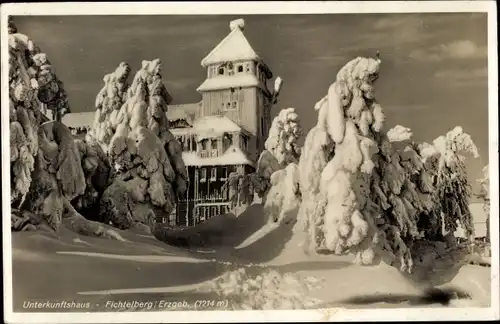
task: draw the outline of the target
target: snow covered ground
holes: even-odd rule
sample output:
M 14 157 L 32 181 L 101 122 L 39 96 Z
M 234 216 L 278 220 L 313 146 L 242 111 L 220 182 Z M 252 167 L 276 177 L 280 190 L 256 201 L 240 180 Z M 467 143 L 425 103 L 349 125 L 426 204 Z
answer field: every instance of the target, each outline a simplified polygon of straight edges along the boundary
M 47 299 L 89 301 L 93 306 L 93 310 L 106 310 L 104 300 L 154 300 L 189 301 L 200 299 L 228 300 L 233 310 L 242 307 L 253 307 L 295 308 L 337 306 L 362 308 L 379 307 L 440 307 L 446 300 L 428 297 L 401 276 L 395 268 L 383 264 L 376 266 L 360 266 L 352 264 L 352 256 L 308 256 L 301 247 L 302 238 L 293 223 L 280 226 L 270 225 L 262 215 L 261 205 L 255 205 L 238 217 L 225 216 L 211 221 L 215 225 L 207 224 L 197 230 L 224 236 L 202 248 L 181 249 L 158 241 L 153 237 L 125 231 L 120 232 L 128 242 L 121 242 L 80 236 L 68 231 L 62 231 L 56 238 L 53 234 L 38 232 L 23 232 L 13 233 L 13 261 L 14 311 L 28 311 L 22 308 L 23 301 Z M 457 292 L 459 299 L 452 300 L 448 306 L 463 306 L 487 307 L 490 302 L 490 268 L 468 265 L 463 267 L 453 281 L 442 288 Z M 263 296 L 248 286 L 260 280 L 279 281 L 275 290 L 267 289 L 268 295 Z M 224 275 L 229 278 L 226 283 L 217 283 L 218 287 L 227 287 L 216 291 L 213 280 Z M 317 284 L 305 290 L 304 286 L 307 280 L 318 280 Z M 239 269 L 244 269 L 242 278 L 234 278 Z M 280 295 L 279 291 L 288 291 L 285 296 L 296 296 L 287 299 Z M 243 292 L 235 293 L 234 287 L 246 287 Z M 281 300 L 280 304 L 273 304 L 269 300 Z M 296 305 L 297 300 L 304 300 L 303 305 Z M 214 231 L 217 227 L 226 231 Z

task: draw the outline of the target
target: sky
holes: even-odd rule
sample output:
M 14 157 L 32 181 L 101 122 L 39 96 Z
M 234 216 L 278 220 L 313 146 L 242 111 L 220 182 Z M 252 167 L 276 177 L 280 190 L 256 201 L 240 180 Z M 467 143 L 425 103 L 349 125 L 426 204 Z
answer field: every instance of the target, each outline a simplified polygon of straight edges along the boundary
M 205 79 L 206 73 L 199 62 L 229 33 L 229 21 L 242 17 L 245 21 L 244 33 L 254 49 L 272 70 L 275 76 L 280 76 L 284 81 L 278 104 L 272 111 L 273 118 L 283 108 L 294 107 L 300 116 L 302 126 L 306 132 L 316 123 L 317 116 L 313 109 L 315 103 L 325 95 L 340 68 L 350 60 L 358 56 L 374 56 L 378 50 L 382 61 L 380 76 L 376 84 L 376 95 L 387 117 L 386 126 L 390 128 L 399 124 L 412 129 L 416 141 L 431 141 L 458 125 L 471 135 L 479 149 L 480 159 L 467 159 L 467 168 L 475 192 L 478 188 L 474 181 L 482 175 L 482 167 L 488 163 L 488 98 L 487 17 L 485 13 L 427 13 L 423 14 L 333 14 L 311 15 L 214 15 L 192 16 L 187 15 L 129 16 L 23 16 L 13 18 L 19 32 L 26 34 L 46 53 L 67 90 L 72 112 L 94 111 L 95 97 L 103 85 L 103 76 L 113 71 L 119 63 L 125 61 L 135 70 L 139 68 L 142 60 L 161 59 L 164 84 L 175 100 L 173 104 L 197 102 L 202 98 L 195 90 Z

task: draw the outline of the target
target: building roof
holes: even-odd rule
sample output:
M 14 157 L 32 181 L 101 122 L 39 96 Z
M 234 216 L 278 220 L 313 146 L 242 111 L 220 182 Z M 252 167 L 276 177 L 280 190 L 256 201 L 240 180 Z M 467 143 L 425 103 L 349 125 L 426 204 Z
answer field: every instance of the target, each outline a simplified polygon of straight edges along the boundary
M 252 74 L 243 73 L 238 75 L 226 76 L 224 75 L 206 79 L 196 90 L 201 92 L 205 91 L 210 91 L 223 89 L 227 89 L 233 87 L 259 87 L 264 88 L 264 85 Z
M 201 102 L 196 103 L 173 105 L 169 105 L 168 110 L 166 114 L 169 121 L 174 121 L 183 119 L 189 122 L 187 123 L 193 124 L 194 120 L 195 120 L 197 111 L 201 108 Z M 93 126 L 94 120 L 95 111 L 90 111 L 88 112 L 70 113 L 63 116 L 62 121 L 66 126 L 71 127 L 78 127 Z
M 199 103 L 194 103 L 174 105 L 169 105 L 167 112 L 167 117 L 169 121 L 186 120 L 191 126 L 196 117 L 197 113 L 201 107 L 201 102 L 197 102 Z
M 69 113 L 63 116 L 62 121 L 62 123 L 69 127 L 85 127 L 92 126 L 94 121 L 94 110 L 89 112 Z
M 197 119 L 192 123 L 192 127 L 186 128 L 173 128 L 169 130 L 175 135 L 178 136 L 188 135 L 190 134 L 192 135 L 196 134 L 199 140 L 206 138 L 211 138 L 220 136 L 226 133 L 240 132 L 246 134 L 247 132 L 227 117 L 223 116 L 204 116 Z
M 253 166 L 253 163 L 242 150 L 237 147 L 232 146 L 222 155 L 217 157 L 206 158 L 202 158 L 195 153 L 197 152 L 183 152 L 182 155 L 183 160 L 186 166 L 204 166 L 227 165 L 249 165 Z
M 242 31 L 245 22 L 241 19 L 231 21 L 230 25 L 231 31 L 208 55 L 201 61 L 201 66 L 206 67 L 209 65 L 228 61 L 243 60 L 258 60 L 259 57 L 247 40 Z

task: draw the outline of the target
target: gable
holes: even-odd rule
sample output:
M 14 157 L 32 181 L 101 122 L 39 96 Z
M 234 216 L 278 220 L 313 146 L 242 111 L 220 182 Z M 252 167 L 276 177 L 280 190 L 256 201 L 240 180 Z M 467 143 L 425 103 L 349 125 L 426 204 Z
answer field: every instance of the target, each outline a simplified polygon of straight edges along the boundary
M 208 65 L 231 61 L 242 60 L 257 60 L 260 58 L 251 46 L 240 28 L 242 28 L 237 26 L 201 61 L 201 65 L 206 68 Z

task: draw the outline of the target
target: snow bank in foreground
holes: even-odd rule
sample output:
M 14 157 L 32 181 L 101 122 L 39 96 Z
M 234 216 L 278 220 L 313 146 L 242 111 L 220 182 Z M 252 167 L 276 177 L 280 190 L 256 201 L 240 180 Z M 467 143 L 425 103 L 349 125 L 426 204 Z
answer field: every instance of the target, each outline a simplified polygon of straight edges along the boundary
M 241 268 L 237 270 L 228 272 L 208 284 L 207 288 L 217 293 L 221 298 L 229 300 L 231 304 L 230 307 L 234 310 L 266 310 L 305 309 L 313 307 L 320 304 L 321 300 L 315 299 L 308 296 L 309 292 L 313 289 L 318 288 L 320 284 L 320 280 L 310 276 L 306 277 L 290 273 L 282 274 L 274 270 L 264 270 L 264 268 L 256 274 L 250 274 L 248 268 Z

